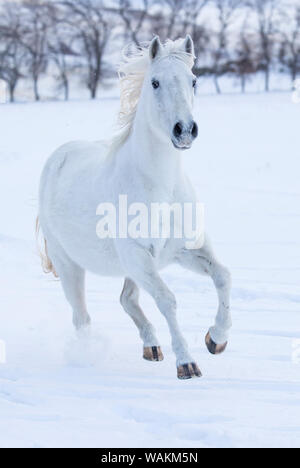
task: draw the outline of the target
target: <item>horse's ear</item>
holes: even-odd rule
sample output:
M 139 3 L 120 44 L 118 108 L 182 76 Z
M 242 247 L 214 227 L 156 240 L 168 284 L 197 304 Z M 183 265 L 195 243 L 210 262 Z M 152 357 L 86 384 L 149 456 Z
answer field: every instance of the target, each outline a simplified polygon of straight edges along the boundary
M 152 61 L 161 56 L 162 55 L 163 47 L 161 43 L 160 39 L 157 35 L 151 42 L 149 50 L 150 58 Z
M 189 35 L 187 35 L 184 41 L 183 46 L 184 49 L 186 53 L 191 54 L 193 56 L 195 55 L 195 51 L 194 44 L 192 37 Z

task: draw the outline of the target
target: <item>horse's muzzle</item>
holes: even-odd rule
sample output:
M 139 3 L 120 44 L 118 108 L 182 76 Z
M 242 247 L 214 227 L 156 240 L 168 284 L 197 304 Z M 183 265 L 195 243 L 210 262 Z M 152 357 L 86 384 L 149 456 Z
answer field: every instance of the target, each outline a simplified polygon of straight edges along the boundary
M 185 150 L 190 149 L 194 141 L 198 135 L 198 126 L 196 122 L 192 121 L 189 125 L 185 126 L 182 122 L 177 122 L 173 129 L 172 141 L 175 148 L 181 150 Z

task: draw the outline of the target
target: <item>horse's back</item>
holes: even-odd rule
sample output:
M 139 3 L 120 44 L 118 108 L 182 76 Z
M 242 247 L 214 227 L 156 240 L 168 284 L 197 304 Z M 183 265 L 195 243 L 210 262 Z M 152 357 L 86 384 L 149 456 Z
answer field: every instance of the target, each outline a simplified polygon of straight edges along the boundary
M 51 155 L 47 161 L 42 174 L 42 180 L 49 176 L 50 174 L 57 175 L 64 172 L 65 165 L 68 165 L 68 169 L 75 169 L 79 170 L 84 165 L 85 167 L 91 163 L 94 159 L 95 164 L 100 165 L 105 162 L 107 151 L 107 147 L 105 142 L 96 142 L 92 143 L 81 141 L 72 141 L 61 146 Z
M 115 257 L 114 246 L 110 239 L 100 241 L 96 234 L 97 219 L 96 210 L 105 193 L 105 172 L 109 163 L 107 161 L 108 147 L 103 142 L 87 143 L 78 141 L 66 144 L 56 150 L 48 160 L 41 176 L 39 199 L 39 213 L 40 221 L 45 237 L 55 239 L 68 255 L 71 258 L 83 268 L 101 274 L 109 270 L 111 275 L 119 274 L 120 267 Z M 92 252 L 91 257 L 88 252 Z

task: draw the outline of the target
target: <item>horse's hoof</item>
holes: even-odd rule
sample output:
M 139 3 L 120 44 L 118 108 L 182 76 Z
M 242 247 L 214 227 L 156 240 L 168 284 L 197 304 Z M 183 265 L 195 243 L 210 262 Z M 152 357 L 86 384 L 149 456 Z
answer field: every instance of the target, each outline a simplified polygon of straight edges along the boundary
M 186 364 L 178 367 L 177 370 L 178 379 L 182 380 L 186 380 L 198 377 L 202 377 L 202 374 L 198 366 L 194 363 L 189 363 L 191 364 Z
M 148 361 L 157 362 L 163 361 L 164 359 L 164 357 L 160 347 L 155 346 L 153 347 L 145 347 L 144 350 L 143 358 Z
M 215 343 L 214 342 L 211 338 L 210 333 L 208 332 L 205 339 L 206 345 L 208 350 L 211 354 L 216 355 L 222 354 L 225 350 L 227 346 L 228 342 L 226 342 L 223 344 L 219 345 Z

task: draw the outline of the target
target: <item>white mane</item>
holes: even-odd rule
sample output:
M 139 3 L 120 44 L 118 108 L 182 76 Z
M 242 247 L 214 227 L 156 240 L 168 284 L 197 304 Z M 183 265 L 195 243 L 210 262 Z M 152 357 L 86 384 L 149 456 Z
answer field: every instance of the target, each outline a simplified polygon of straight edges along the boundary
M 121 94 L 120 98 L 121 102 L 117 125 L 117 131 L 110 143 L 110 153 L 116 151 L 120 145 L 124 143 L 130 134 L 133 124 L 146 73 L 151 63 L 149 52 L 150 42 L 140 46 L 135 52 L 130 51 L 131 46 L 126 47 L 123 51 L 122 60 L 118 70 Z M 186 65 L 192 69 L 194 65 L 195 57 L 191 54 L 186 53 L 183 48 L 184 39 L 179 39 L 175 41 L 168 40 L 165 44 L 163 50 L 163 55 L 157 60 L 161 60 L 169 56 L 175 57 L 179 60 L 183 61 Z

